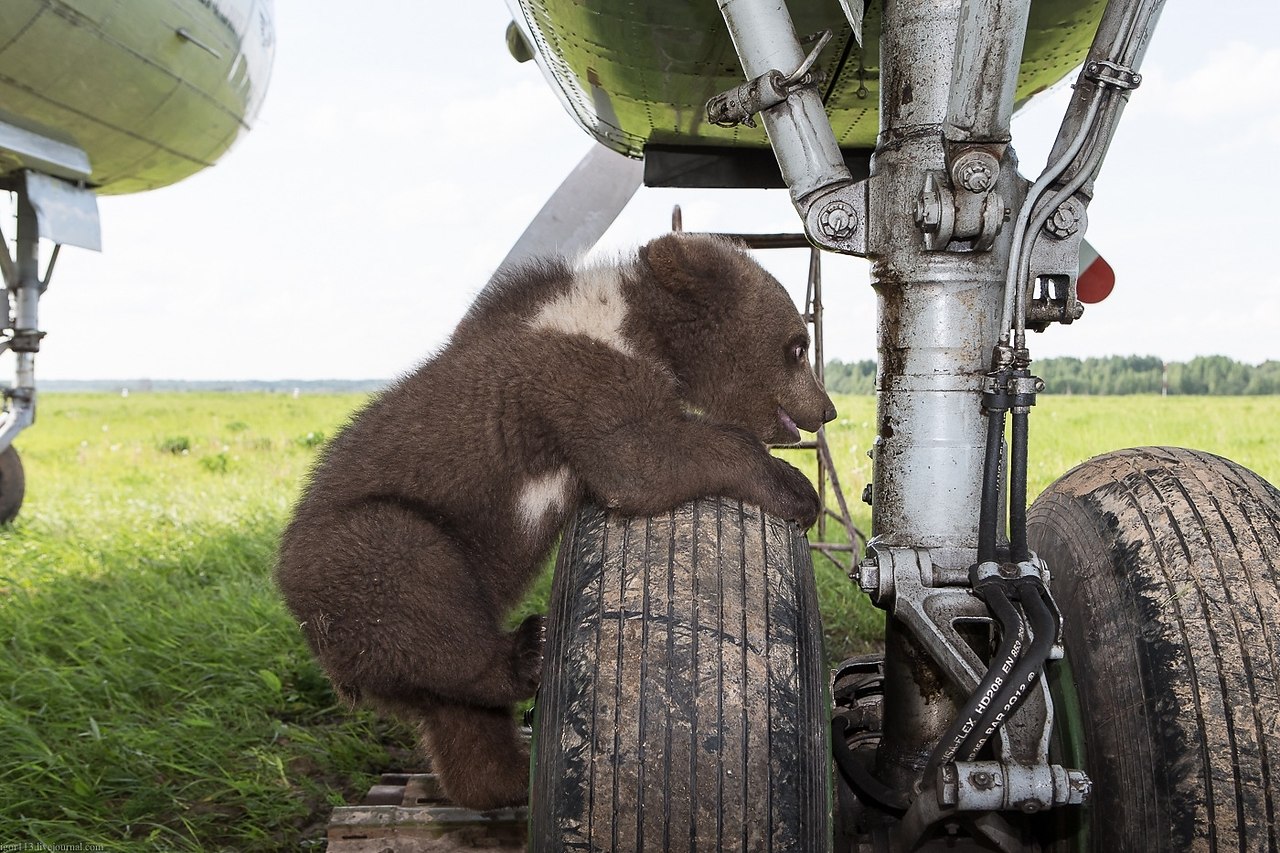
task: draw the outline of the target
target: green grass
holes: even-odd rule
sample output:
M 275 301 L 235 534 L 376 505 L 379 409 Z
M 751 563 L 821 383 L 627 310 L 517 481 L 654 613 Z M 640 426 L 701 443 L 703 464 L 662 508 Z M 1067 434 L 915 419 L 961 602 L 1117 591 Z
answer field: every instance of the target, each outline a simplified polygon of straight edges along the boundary
M 27 502 L 17 524 L 0 532 L 0 843 L 95 844 L 114 850 L 279 850 L 320 844 L 329 807 L 359 796 L 379 772 L 417 766 L 405 729 L 338 704 L 271 586 L 270 571 L 275 540 L 307 466 L 362 397 L 137 393 L 126 399 L 104 395 L 48 395 L 41 402 L 38 425 L 19 441 L 28 479 Z M 1280 415 L 1280 398 L 1043 398 L 1033 417 L 1032 494 L 1068 468 L 1099 451 L 1139 444 L 1179 444 L 1213 450 L 1280 481 L 1280 446 L 1267 440 Z M 835 660 L 874 645 L 883 620 L 838 568 L 819 558 L 815 563 L 830 657 Z M 865 451 L 874 436 L 873 400 L 843 396 L 830 436 L 842 483 L 859 527 L 869 528 L 869 509 L 858 498 L 871 470 Z M 545 575 L 517 616 L 542 608 L 548 591 Z M 793 452 L 790 458 L 813 473 L 813 455 Z
M 1170 445 L 1208 450 L 1239 462 L 1274 483 L 1280 483 L 1280 443 L 1275 440 L 1275 425 L 1280 422 L 1280 397 L 1163 397 L 1156 396 L 1090 397 L 1041 395 L 1030 421 L 1031 448 L 1027 490 L 1031 499 L 1072 467 L 1100 453 L 1124 447 Z M 815 569 L 828 655 L 833 662 L 870 649 L 882 634 L 884 616 L 848 580 L 844 571 L 824 558 L 815 556 Z M 829 445 L 855 525 L 866 534 L 870 531 L 871 508 L 861 501 L 862 487 L 872 479 L 871 461 L 866 452 L 875 438 L 875 402 L 872 396 L 834 395 L 840 418 L 828 428 Z M 817 476 L 813 455 L 792 451 L 785 456 L 813 477 Z M 835 525 L 829 525 L 826 539 L 847 541 Z

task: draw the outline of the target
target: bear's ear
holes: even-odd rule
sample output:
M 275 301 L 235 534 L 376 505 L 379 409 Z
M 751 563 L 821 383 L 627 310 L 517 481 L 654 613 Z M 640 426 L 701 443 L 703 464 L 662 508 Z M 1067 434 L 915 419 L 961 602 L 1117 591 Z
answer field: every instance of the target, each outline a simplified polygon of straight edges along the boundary
M 737 252 L 728 242 L 708 235 L 687 235 L 671 233 L 655 239 L 640 248 L 639 256 L 652 272 L 657 285 L 677 295 L 687 295 L 706 288 L 708 282 L 721 282 L 725 277 L 726 268 L 733 267 Z
M 693 283 L 688 276 L 690 272 L 683 245 L 684 238 L 672 233 L 657 238 L 642 246 L 639 251 L 640 258 L 649 268 L 653 274 L 654 283 L 666 289 L 676 292 L 687 290 Z

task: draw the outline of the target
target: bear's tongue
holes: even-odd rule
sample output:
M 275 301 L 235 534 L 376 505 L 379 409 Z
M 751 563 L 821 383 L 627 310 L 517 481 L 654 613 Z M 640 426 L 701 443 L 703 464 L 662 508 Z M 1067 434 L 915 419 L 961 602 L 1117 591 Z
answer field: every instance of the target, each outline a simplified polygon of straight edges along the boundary
M 782 407 L 778 407 L 778 417 L 780 422 L 786 431 L 797 441 L 800 437 L 800 433 L 797 425 L 791 417 Z

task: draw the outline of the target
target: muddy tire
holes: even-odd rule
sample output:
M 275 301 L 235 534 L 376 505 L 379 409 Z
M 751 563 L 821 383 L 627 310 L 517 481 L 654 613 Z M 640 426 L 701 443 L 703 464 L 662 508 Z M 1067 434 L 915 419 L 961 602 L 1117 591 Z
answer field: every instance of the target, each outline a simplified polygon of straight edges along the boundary
M 824 851 L 830 846 L 829 698 L 809 549 L 801 530 L 734 500 L 702 499 L 653 519 L 622 519 L 589 507 L 582 511 L 563 539 L 552 592 L 542 688 L 536 703 L 530 835 L 530 851 L 596 850 L 625 851 Z
M 1054 673 L 1059 761 L 1085 768 L 1095 784 L 1091 803 L 1054 829 L 1057 850 L 1132 851 L 1211 851 L 1276 850 L 1280 843 L 1280 577 L 1280 492 L 1257 475 L 1218 456 L 1176 448 L 1139 448 L 1102 455 L 1074 468 L 1038 498 L 1029 512 L 1029 543 L 1052 568 L 1054 594 L 1066 617 L 1066 662 Z
M 0 524 L 8 524 L 15 519 L 22 504 L 25 490 L 25 480 L 23 468 L 19 455 L 14 447 L 10 446 L 0 453 Z

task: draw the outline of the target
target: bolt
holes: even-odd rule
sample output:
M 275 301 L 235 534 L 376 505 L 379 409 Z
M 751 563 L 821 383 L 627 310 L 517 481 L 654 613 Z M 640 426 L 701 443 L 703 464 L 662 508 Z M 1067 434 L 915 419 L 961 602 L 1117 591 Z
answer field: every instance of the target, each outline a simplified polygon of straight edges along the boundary
M 1089 800 L 1092 790 L 1092 782 L 1086 774 L 1079 770 L 1068 770 L 1067 773 L 1070 790 L 1067 796 L 1066 802 L 1072 804 L 1079 804 Z
M 873 594 L 879 588 L 880 576 L 878 562 L 875 557 L 865 557 L 858 565 L 858 570 L 856 579 L 860 587 L 869 594 Z
M 985 771 L 975 771 L 970 774 L 970 781 L 974 786 L 980 790 L 990 790 L 994 785 L 994 779 L 992 773 Z
M 999 160 L 990 152 L 983 150 L 969 150 L 952 162 L 950 173 L 953 184 L 971 192 L 980 193 L 989 190 L 995 184 L 1000 168 Z
M 873 488 L 871 483 L 867 483 L 865 486 L 861 496 L 863 502 L 868 505 L 872 505 L 873 495 Z
M 820 213 L 818 219 L 819 225 L 824 235 L 831 239 L 845 239 L 853 236 L 857 227 L 857 217 L 852 207 L 843 201 L 831 201 Z
M 1045 229 L 1055 237 L 1064 238 L 1071 236 L 1078 230 L 1081 217 L 1080 213 L 1073 203 L 1069 200 L 1061 203 L 1045 225 Z
M 1039 378 L 1035 378 L 1034 387 L 1036 392 L 1040 392 L 1044 391 L 1046 386 L 1044 380 Z
M 998 570 L 1001 576 L 1008 578 L 1014 578 L 1019 577 L 1021 573 L 1019 568 L 1017 565 L 1010 563 L 1005 563 L 1000 565 Z
M 1033 814 L 1038 812 L 1042 809 L 1042 805 L 1040 802 L 1033 799 L 1029 799 L 1021 802 L 1017 806 L 1021 811 L 1027 814 Z
M 973 192 L 982 192 L 990 187 L 994 179 L 994 175 L 987 163 L 979 159 L 970 159 L 960 164 L 958 171 L 959 182 L 962 187 Z

